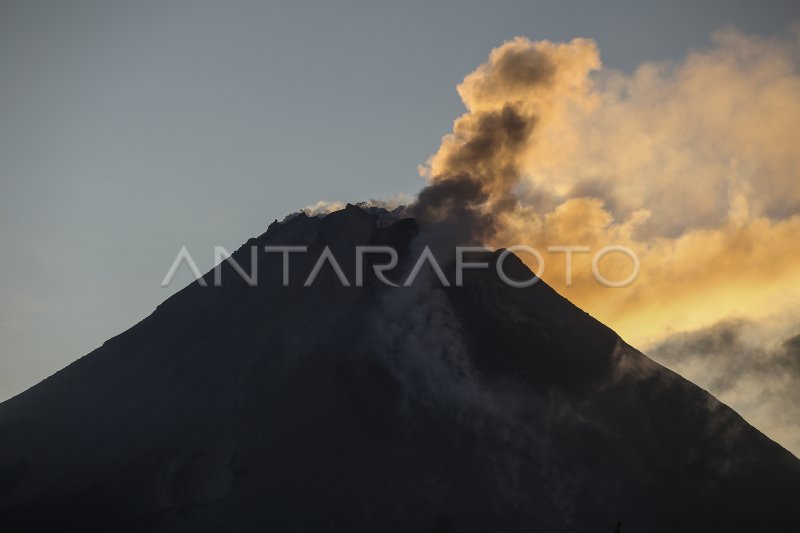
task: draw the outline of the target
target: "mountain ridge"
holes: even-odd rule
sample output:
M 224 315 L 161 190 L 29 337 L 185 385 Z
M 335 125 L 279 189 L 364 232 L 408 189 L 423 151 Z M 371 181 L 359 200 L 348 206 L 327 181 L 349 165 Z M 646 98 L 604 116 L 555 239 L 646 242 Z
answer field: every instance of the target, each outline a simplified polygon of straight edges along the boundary
M 221 287 L 213 285 L 213 270 L 205 274 L 206 288 L 194 282 L 164 301 L 150 316 L 38 385 L 0 405 L 0 520 L 20 531 L 97 529 L 175 531 L 333 530 L 380 531 L 584 531 L 609 529 L 620 517 L 629 531 L 748 531 L 756 527 L 789 532 L 800 520 L 800 461 L 704 391 L 635 350 L 610 330 L 541 282 L 524 289 L 510 288 L 489 271 L 466 270 L 463 287 L 386 288 L 368 277 L 363 287 L 342 287 L 331 268 L 324 267 L 312 288 L 301 284 L 326 245 L 352 280 L 355 245 L 391 245 L 399 251 L 401 271 L 421 244 L 436 243 L 412 218 L 381 224 L 381 213 L 350 206 L 323 217 L 296 216 L 275 225 L 234 252 L 233 258 L 247 269 L 251 245 L 308 245 L 309 253 L 292 256 L 291 286 L 282 287 L 281 257 L 272 253 L 258 257 L 258 286 L 250 287 L 223 261 Z M 505 263 L 510 276 L 525 279 L 531 272 L 512 254 Z M 484 254 L 487 262 L 501 251 Z

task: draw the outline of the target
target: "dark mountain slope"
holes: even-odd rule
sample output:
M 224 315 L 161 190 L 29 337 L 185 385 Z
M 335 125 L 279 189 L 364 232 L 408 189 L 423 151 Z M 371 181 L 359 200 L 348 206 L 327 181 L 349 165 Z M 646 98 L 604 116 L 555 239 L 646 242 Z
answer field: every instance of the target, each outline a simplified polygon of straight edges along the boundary
M 466 270 L 464 287 L 438 288 L 421 280 L 410 289 L 384 288 L 368 275 L 365 287 L 342 287 L 327 266 L 312 287 L 301 286 L 323 247 L 328 244 L 352 282 L 356 244 L 385 244 L 397 247 L 406 270 L 422 239 L 413 220 L 387 221 L 387 215 L 351 207 L 323 218 L 296 216 L 248 242 L 233 256 L 248 269 L 250 246 L 308 244 L 310 253 L 291 255 L 291 285 L 283 288 L 280 254 L 260 254 L 258 287 L 250 287 L 223 264 L 222 287 L 193 284 L 171 297 L 142 322 L 28 391 L 0 405 L 0 531 L 607 531 L 621 517 L 626 532 L 796 531 L 800 521 L 800 462 L 705 392 L 626 345 L 616 334 L 559 296 L 543 282 L 526 289 L 509 288 L 490 270 Z M 508 272 L 521 279 L 531 275 L 521 262 L 509 256 Z

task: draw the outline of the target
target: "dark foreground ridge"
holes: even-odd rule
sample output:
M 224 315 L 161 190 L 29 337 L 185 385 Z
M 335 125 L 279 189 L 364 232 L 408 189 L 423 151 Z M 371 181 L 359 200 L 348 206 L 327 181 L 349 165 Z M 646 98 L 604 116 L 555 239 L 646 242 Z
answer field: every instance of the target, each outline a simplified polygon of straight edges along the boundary
M 463 287 L 394 289 L 367 282 L 363 288 L 343 288 L 327 267 L 313 287 L 281 286 L 281 258 L 259 261 L 259 287 L 249 287 L 226 267 L 222 287 L 190 285 L 169 299 L 143 321 L 30 390 L 0 405 L 0 531 L 429 532 L 610 532 L 621 518 L 623 532 L 796 532 L 800 521 L 800 462 L 706 392 L 650 360 L 541 282 L 522 290 L 506 286 L 489 270 L 466 270 Z M 277 225 L 233 254 L 247 268 L 250 245 L 307 245 L 318 252 L 327 244 L 350 276 L 354 245 L 391 244 L 406 258 L 420 238 L 413 219 L 387 223 L 380 213 L 351 207 L 324 217 L 297 216 Z M 319 253 L 293 258 L 291 275 L 303 279 Z M 522 279 L 530 274 L 513 256 L 506 265 Z

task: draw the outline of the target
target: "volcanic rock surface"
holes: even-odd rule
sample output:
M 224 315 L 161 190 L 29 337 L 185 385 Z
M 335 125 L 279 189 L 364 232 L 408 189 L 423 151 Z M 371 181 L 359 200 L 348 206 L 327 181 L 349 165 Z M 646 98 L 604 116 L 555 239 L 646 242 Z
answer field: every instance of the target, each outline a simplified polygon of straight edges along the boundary
M 353 285 L 356 245 L 389 245 L 400 251 L 400 266 L 387 276 L 399 282 L 427 239 L 414 220 L 392 218 L 389 213 L 352 206 L 324 217 L 294 216 L 246 243 L 232 256 L 248 271 L 252 245 L 258 252 L 258 286 L 251 287 L 224 262 L 221 287 L 214 287 L 213 272 L 172 296 L 143 321 L 24 393 L 0 405 L 0 531 L 25 531 L 304 532 L 308 531 L 607 532 L 621 519 L 624 532 L 800 532 L 800 461 L 703 390 L 646 357 L 541 281 L 523 290 L 506 286 L 492 269 L 465 271 L 463 287 L 441 287 L 427 274 L 410 288 L 387 288 L 366 271 L 364 287 L 344 287 L 327 264 L 312 287 L 302 285 L 324 247 L 328 245 Z M 282 286 L 282 256 L 263 252 L 263 246 L 308 245 L 308 254 L 291 254 L 290 286 Z M 504 263 L 511 277 L 526 279 L 531 272 L 512 255 Z M 483 258 L 493 266 L 498 253 L 485 253 Z M 452 266 L 442 262 L 451 281 Z

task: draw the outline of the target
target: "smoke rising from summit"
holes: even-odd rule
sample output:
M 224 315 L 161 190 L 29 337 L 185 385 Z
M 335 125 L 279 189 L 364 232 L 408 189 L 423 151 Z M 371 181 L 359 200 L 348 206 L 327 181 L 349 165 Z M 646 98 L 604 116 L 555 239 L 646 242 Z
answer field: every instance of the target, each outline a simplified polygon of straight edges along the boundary
M 691 51 L 682 62 L 644 63 L 631 74 L 602 69 L 598 48 L 592 40 L 576 39 L 564 44 L 515 38 L 492 51 L 487 61 L 465 77 L 457 89 L 467 110 L 420 172 L 429 180 L 409 210 L 423 222 L 447 229 L 463 241 L 497 247 L 523 243 L 543 252 L 547 267 L 543 278 L 565 296 L 620 332 L 630 343 L 646 348 L 677 332 L 702 329 L 732 318 L 757 322 L 800 312 L 800 197 L 800 153 L 796 148 L 796 128 L 800 121 L 800 40 L 796 33 L 787 38 L 761 38 L 730 29 L 715 33 L 708 47 Z M 626 289 L 608 289 L 593 282 L 591 256 L 607 245 L 622 245 L 634 251 L 641 261 L 641 277 Z M 610 253 L 599 268 L 608 279 L 624 279 L 630 272 L 629 260 Z M 563 254 L 545 252 L 549 246 L 585 246 L 591 252 L 572 254 L 571 285 L 565 285 L 567 265 Z M 783 429 L 782 443 L 796 442 L 796 429 Z M 689 367 L 686 377 L 699 379 Z M 762 428 L 772 424 L 753 419 Z
M 430 160 L 425 172 L 431 183 L 421 190 L 411 212 L 425 223 L 443 223 L 457 227 L 459 235 L 468 240 L 483 242 L 494 240 L 499 216 L 516 211 L 520 200 L 515 191 L 523 176 L 522 162 L 538 127 L 547 123 L 558 110 L 555 99 L 567 97 L 588 82 L 587 73 L 599 67 L 599 58 L 595 42 L 584 39 L 576 39 L 566 44 L 556 44 L 546 41 L 535 42 L 522 38 L 517 38 L 492 51 L 488 61 L 464 79 L 458 87 L 458 91 L 468 111 L 454 122 L 453 133 L 444 137 L 438 151 Z
M 794 243 L 800 232 L 800 190 L 795 183 L 800 172 L 800 155 L 794 147 L 795 129 L 800 120 L 799 40 L 752 37 L 731 29 L 714 34 L 710 47 L 692 52 L 681 62 L 643 64 L 631 74 L 602 70 L 598 48 L 592 40 L 579 39 L 563 44 L 517 38 L 492 51 L 487 62 L 465 77 L 457 89 L 467 109 L 422 170 L 429 181 L 410 210 L 424 221 L 449 222 L 470 240 L 497 247 L 523 243 L 544 252 L 548 246 L 586 245 L 594 252 L 612 243 L 634 249 L 643 264 L 641 278 L 627 290 L 610 291 L 593 283 L 590 265 L 592 253 L 574 255 L 572 286 L 564 286 L 566 264 L 563 254 L 548 254 L 545 278 L 567 297 L 618 329 L 635 344 L 647 344 L 672 331 L 705 327 L 733 315 L 757 319 L 781 309 L 800 309 L 800 253 Z M 610 255 L 599 265 L 609 279 L 624 279 L 631 269 L 628 258 Z M 769 265 L 770 276 L 765 278 L 763 265 Z

